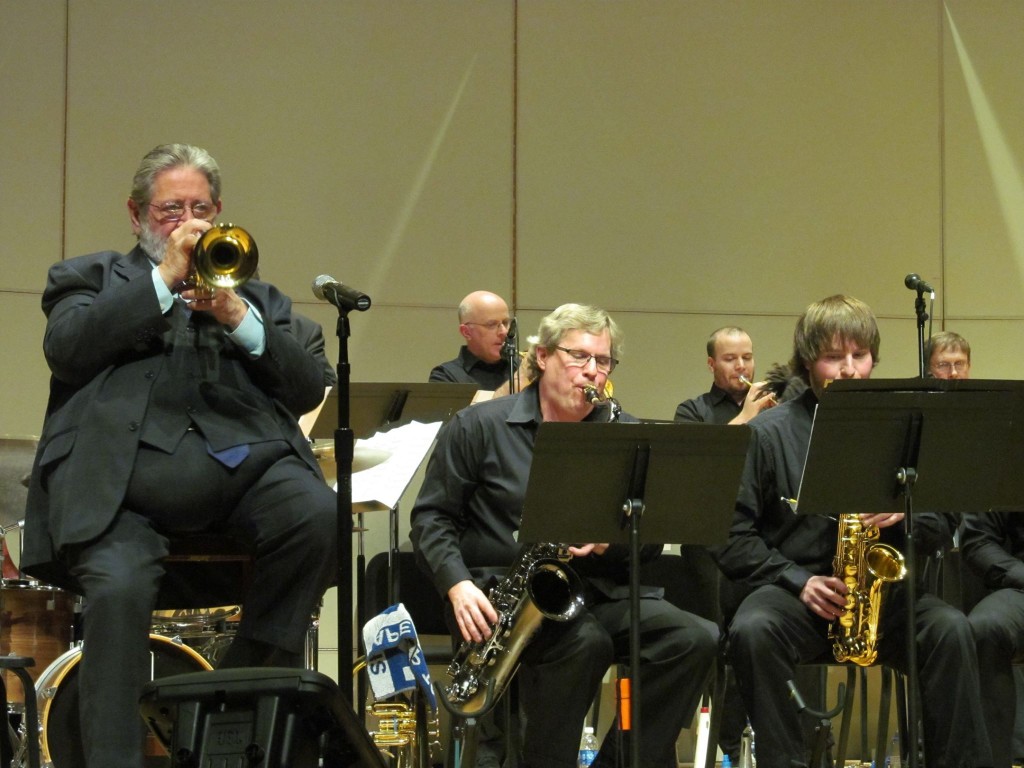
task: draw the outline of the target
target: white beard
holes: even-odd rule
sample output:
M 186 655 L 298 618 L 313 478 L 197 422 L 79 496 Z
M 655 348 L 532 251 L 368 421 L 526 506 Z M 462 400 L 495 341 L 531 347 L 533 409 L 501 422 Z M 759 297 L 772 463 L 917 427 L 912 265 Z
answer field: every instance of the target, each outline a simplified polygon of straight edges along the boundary
M 138 237 L 140 247 L 149 257 L 155 264 L 161 264 L 165 257 L 168 241 L 168 237 L 162 235 L 158 232 L 151 229 L 147 223 L 142 224 L 140 233 Z

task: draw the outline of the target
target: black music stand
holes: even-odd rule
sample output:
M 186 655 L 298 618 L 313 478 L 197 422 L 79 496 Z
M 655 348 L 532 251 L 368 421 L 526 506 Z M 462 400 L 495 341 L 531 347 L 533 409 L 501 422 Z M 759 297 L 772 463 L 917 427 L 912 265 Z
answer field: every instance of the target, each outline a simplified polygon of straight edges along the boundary
M 354 382 L 350 384 L 350 419 L 355 438 L 368 438 L 386 428 L 416 421 L 427 423 L 439 421 L 445 422 L 455 413 L 470 404 L 479 388 L 476 384 Z M 310 437 L 316 439 L 333 437 L 333 426 L 337 421 L 338 400 L 336 388 L 328 394 L 320 413 L 311 430 Z
M 750 435 L 750 427 L 664 422 L 630 423 L 545 423 L 539 426 L 523 510 L 519 543 L 550 542 L 603 542 L 629 544 L 631 553 L 630 568 L 631 766 L 639 766 L 640 731 L 639 564 L 642 525 L 645 542 L 711 545 L 726 543 Z
M 354 438 L 366 439 L 382 431 L 416 421 L 423 423 L 446 422 L 458 411 L 470 404 L 478 389 L 476 384 L 409 383 L 363 383 L 350 384 L 349 403 L 350 417 Z M 339 405 L 336 390 L 331 389 L 309 435 L 314 439 L 332 436 Z M 390 525 L 389 571 L 391 575 L 388 598 L 394 602 L 398 580 L 397 566 L 398 535 L 396 514 L 392 514 Z M 357 579 L 361 580 L 365 570 L 365 555 L 361 550 L 357 556 Z M 361 601 L 364 594 L 362 584 L 357 584 L 357 601 Z M 365 621 L 361 605 L 357 605 L 357 615 L 360 621 Z
M 1024 479 L 1016 466 L 1003 457 L 1019 455 L 1024 448 L 1024 382 L 971 380 L 960 381 L 929 379 L 887 380 L 837 380 L 825 392 L 816 412 L 796 508 L 797 513 L 837 517 L 841 513 L 905 512 L 907 612 L 908 742 L 911 768 L 917 767 L 917 718 L 920 711 L 914 619 L 917 574 L 914 541 L 914 506 L 931 512 L 955 514 L 990 511 L 1024 511 Z

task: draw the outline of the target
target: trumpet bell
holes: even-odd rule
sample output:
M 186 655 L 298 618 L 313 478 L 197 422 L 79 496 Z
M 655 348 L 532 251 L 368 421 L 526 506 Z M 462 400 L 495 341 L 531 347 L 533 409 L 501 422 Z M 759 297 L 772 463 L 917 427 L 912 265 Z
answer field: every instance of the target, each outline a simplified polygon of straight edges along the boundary
M 255 241 L 245 229 L 229 224 L 219 224 L 204 232 L 193 249 L 193 267 L 196 284 L 217 288 L 234 288 L 246 282 L 255 274 L 258 264 L 258 251 Z

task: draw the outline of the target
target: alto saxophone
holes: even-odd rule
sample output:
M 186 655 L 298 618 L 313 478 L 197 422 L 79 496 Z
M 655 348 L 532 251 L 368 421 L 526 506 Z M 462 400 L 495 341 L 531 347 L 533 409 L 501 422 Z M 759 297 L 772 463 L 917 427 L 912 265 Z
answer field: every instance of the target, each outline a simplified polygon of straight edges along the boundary
M 848 589 L 843 613 L 829 626 L 829 637 L 833 642 L 833 654 L 838 662 L 850 661 L 861 666 L 871 666 L 877 658 L 878 628 L 882 606 L 883 591 L 887 584 L 903 580 L 907 574 L 903 555 L 893 547 L 877 541 L 880 529 L 876 526 L 864 526 L 858 514 L 841 514 L 839 520 L 837 550 L 833 563 L 835 577 L 843 580 Z
M 444 690 L 440 700 L 451 713 L 464 717 L 480 717 L 493 708 L 517 670 L 519 656 L 539 629 L 544 619 L 566 622 L 576 618 L 584 607 L 582 583 L 578 575 L 565 565 L 571 557 L 566 547 L 558 544 L 542 543 L 524 547 L 504 579 L 490 591 L 489 599 L 499 615 L 490 637 L 480 642 L 463 641 L 448 669 L 449 683 Z

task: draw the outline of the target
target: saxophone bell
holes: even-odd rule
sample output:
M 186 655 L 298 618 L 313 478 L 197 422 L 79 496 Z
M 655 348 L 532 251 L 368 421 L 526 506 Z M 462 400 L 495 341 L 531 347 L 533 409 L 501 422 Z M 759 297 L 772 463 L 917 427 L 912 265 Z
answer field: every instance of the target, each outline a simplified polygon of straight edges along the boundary
M 506 576 L 490 593 L 490 600 L 499 614 L 490 638 L 478 643 L 463 641 L 448 669 L 449 682 L 439 699 L 445 708 L 453 715 L 481 717 L 494 707 L 518 668 L 519 656 L 539 630 L 544 620 L 566 622 L 574 620 L 584 608 L 583 587 L 579 576 L 566 565 L 571 556 L 563 545 L 545 543 L 525 546 Z

